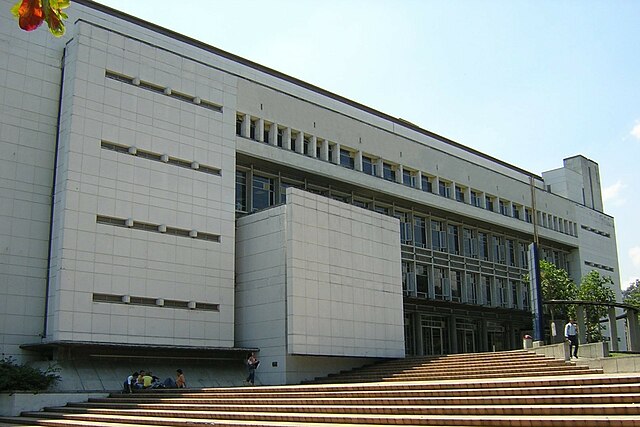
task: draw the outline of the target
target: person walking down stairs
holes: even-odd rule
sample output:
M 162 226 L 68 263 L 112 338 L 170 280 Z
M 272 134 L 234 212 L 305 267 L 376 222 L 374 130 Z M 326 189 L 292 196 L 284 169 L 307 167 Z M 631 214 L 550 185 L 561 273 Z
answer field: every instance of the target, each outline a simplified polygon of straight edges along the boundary
M 569 342 L 569 353 L 570 357 L 578 358 L 578 350 L 579 344 L 577 327 L 573 318 L 569 318 L 569 320 L 565 326 L 564 333 L 565 337 Z

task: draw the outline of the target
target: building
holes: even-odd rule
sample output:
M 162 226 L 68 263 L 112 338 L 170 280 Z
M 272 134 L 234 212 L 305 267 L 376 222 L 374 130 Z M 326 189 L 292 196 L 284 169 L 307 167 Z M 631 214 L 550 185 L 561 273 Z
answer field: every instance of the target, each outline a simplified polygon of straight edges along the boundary
M 603 211 L 597 163 L 578 155 L 564 160 L 563 168 L 537 175 L 406 122 L 216 48 L 86 0 L 72 3 L 65 37 L 56 40 L 45 31 L 20 32 L 9 12 L 12 1 L 2 1 L 0 9 L 0 198 L 0 344 L 4 355 L 61 359 L 84 353 L 151 355 L 160 350 L 172 356 L 261 350 L 263 382 L 289 383 L 382 358 L 518 348 L 522 335 L 531 330 L 526 251 L 537 223 L 542 257 L 568 270 L 575 281 L 593 268 L 612 277 L 620 297 L 614 219 Z

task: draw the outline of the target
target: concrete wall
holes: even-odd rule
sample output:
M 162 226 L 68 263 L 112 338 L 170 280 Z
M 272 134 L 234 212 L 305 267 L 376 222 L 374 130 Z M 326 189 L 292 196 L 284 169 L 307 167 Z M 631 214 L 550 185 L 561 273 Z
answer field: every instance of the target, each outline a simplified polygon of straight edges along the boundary
M 236 346 L 259 346 L 262 364 L 258 372 L 262 381 L 273 384 L 296 382 L 363 364 L 367 358 L 404 357 L 404 347 L 400 260 L 400 246 L 396 219 L 289 187 L 287 191 L 287 204 L 238 219 L 237 245 Z M 326 358 L 302 356 L 331 356 Z

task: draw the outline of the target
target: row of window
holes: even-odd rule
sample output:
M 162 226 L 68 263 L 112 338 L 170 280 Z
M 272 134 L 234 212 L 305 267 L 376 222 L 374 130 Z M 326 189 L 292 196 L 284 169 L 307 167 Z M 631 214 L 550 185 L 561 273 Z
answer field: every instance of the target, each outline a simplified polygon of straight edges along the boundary
M 286 202 L 286 187 L 296 187 L 387 215 L 399 218 L 401 243 L 421 248 L 429 248 L 433 250 L 525 269 L 528 269 L 528 242 L 469 226 L 410 211 L 404 211 L 389 205 L 340 192 L 282 178 L 276 178 L 254 171 L 247 171 L 237 168 L 236 173 L 236 210 L 242 212 L 255 211 Z M 543 248 L 540 253 L 540 257 L 562 268 L 569 268 L 563 252 Z
M 529 285 L 518 280 L 514 280 L 476 273 L 425 265 L 404 260 L 402 260 L 402 282 L 404 295 L 410 297 L 434 300 L 439 300 L 486 306 L 526 310 L 530 309 Z
M 313 135 L 242 113 L 236 113 L 236 135 L 296 152 L 311 157 L 326 161 L 373 176 L 426 192 L 431 193 L 520 220 L 532 223 L 532 209 L 499 197 L 417 170 L 410 169 L 403 165 L 389 162 L 381 158 Z M 549 214 L 537 211 L 537 222 L 540 226 L 577 237 L 577 226 L 574 222 Z

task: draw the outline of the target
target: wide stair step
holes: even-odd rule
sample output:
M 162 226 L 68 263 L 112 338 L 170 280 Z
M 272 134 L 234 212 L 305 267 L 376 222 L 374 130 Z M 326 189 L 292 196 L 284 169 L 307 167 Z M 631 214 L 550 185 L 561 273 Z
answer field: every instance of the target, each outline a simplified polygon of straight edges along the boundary
M 575 365 L 546 359 L 526 352 L 506 352 L 499 354 L 449 356 L 441 358 L 413 358 L 413 365 L 401 360 L 378 365 L 388 379 L 380 381 L 320 383 L 286 386 L 244 387 L 177 390 L 155 390 L 129 394 L 115 393 L 106 398 L 48 408 L 41 412 L 28 412 L 19 417 L 0 418 L 0 425 L 115 427 L 154 426 L 246 426 L 271 427 L 315 426 L 368 427 L 399 424 L 407 426 L 560 426 L 640 426 L 640 374 L 607 376 L 592 370 L 576 369 Z M 494 363 L 504 363 L 501 377 L 480 377 L 496 370 Z M 456 378 L 446 377 L 446 365 L 458 370 Z M 376 365 L 365 369 L 373 379 Z M 394 366 L 399 369 L 395 373 L 389 366 Z

